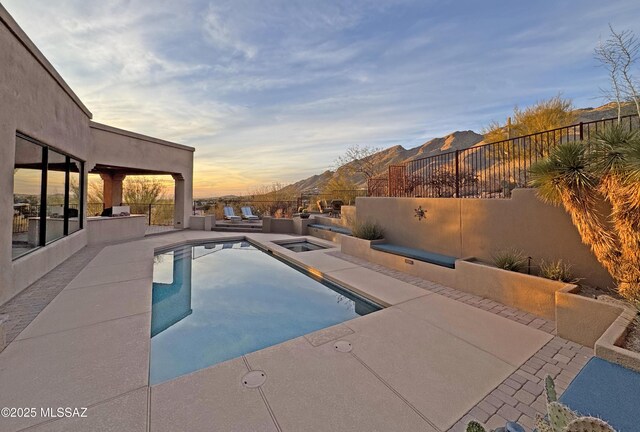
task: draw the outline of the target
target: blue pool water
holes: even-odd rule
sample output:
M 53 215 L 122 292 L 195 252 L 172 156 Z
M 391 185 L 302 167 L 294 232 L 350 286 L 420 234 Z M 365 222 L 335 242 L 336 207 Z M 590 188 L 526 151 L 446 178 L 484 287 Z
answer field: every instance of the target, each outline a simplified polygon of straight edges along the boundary
M 155 384 L 354 318 L 378 310 L 378 306 L 335 286 L 320 282 L 271 256 L 245 241 L 201 245 L 188 245 L 157 255 L 155 259 L 151 332 L 150 384 Z

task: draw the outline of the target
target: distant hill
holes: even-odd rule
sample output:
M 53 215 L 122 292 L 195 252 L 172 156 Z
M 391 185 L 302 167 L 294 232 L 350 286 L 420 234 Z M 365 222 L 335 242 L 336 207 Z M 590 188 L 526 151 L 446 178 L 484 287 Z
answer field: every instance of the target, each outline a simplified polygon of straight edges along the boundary
M 465 149 L 485 144 L 483 135 L 470 130 L 465 131 L 455 131 L 443 137 L 431 139 L 419 146 L 410 149 L 406 149 L 399 145 L 384 149 L 371 156 L 375 165 L 381 167 L 380 174 L 385 171 L 387 166 L 393 164 L 400 164 L 414 159 L 426 157 L 452 151 Z M 320 192 L 332 178 L 341 176 L 360 188 L 367 188 L 366 179 L 360 175 L 350 175 L 345 167 L 340 167 L 337 171 L 328 170 L 299 181 L 284 188 L 285 192 L 297 193 L 307 191 Z M 611 103 L 595 108 L 582 108 L 576 110 L 577 118 L 576 122 L 585 122 L 614 117 L 617 115 L 615 104 Z M 627 115 L 635 113 L 635 109 L 632 104 L 623 105 L 622 115 Z

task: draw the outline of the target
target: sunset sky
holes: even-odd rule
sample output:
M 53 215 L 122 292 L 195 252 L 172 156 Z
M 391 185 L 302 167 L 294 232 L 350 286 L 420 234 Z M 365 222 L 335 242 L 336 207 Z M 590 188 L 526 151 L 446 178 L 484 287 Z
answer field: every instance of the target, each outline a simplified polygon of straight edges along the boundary
M 561 93 L 580 107 L 603 104 L 600 89 L 608 86 L 606 74 L 592 57 L 599 39 L 607 36 L 607 25 L 640 33 L 640 1 L 426 1 L 292 1 L 114 0 L 86 1 L 2 0 L 3 4 L 93 113 L 96 121 L 196 147 L 194 196 L 198 197 L 247 192 L 254 187 L 274 182 L 291 183 L 333 167 L 333 161 L 352 143 L 385 147 L 399 144 L 409 148 L 456 130 L 479 130 L 492 119 L 503 120 L 517 104 L 522 106 Z

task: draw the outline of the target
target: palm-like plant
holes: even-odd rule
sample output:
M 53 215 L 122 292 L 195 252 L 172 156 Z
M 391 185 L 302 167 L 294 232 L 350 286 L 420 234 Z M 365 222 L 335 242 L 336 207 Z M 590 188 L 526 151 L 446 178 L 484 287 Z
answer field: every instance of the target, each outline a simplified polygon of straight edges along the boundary
M 598 260 L 610 273 L 617 283 L 620 293 L 632 301 L 640 302 L 640 134 L 616 126 L 597 133 L 590 141 L 563 143 L 553 149 L 548 157 L 531 167 L 532 185 L 538 189 L 538 194 L 544 201 L 563 206 L 571 217 L 583 240 L 591 249 Z M 602 201 L 608 202 L 612 208 L 607 220 L 602 212 Z

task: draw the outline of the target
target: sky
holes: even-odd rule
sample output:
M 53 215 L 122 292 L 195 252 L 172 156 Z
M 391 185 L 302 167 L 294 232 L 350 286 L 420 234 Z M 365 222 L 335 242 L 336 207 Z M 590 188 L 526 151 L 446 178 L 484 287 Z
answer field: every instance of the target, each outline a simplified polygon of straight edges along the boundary
M 457 130 L 480 130 L 492 120 L 504 121 L 516 105 L 524 106 L 561 93 L 579 108 L 603 104 L 600 89 L 608 86 L 606 73 L 593 58 L 593 48 L 607 35 L 609 22 L 618 30 L 629 29 L 640 34 L 640 3 L 636 1 L 512 1 L 299 0 L 215 1 L 193 0 L 1 0 L 3 4 L 95 116 L 95 121 L 195 147 L 194 197 L 247 193 L 262 185 L 293 182 L 335 167 L 335 160 L 351 145 L 410 148 Z

